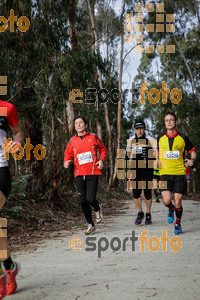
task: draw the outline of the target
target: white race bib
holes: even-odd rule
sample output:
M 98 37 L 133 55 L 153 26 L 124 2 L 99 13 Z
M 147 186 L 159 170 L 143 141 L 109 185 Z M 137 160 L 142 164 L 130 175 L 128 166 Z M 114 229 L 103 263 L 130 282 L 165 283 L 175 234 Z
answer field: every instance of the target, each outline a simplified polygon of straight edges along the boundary
M 92 155 L 91 151 L 83 153 L 80 154 L 77 154 L 79 165 L 82 165 L 88 163 L 93 162 Z
M 137 146 L 132 149 L 136 151 L 134 152 L 137 154 L 142 154 L 142 147 Z
M 165 151 L 164 156 L 165 159 L 179 159 L 179 151 Z

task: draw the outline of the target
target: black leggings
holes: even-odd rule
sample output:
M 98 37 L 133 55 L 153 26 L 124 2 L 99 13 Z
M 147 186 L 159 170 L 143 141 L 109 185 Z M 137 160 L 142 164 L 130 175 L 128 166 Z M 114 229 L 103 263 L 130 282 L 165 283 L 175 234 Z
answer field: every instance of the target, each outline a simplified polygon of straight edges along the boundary
M 5 196 L 7 198 L 11 190 L 11 179 L 10 174 L 9 167 L 0 167 L 0 189 Z
M 138 198 L 140 197 L 142 190 L 143 189 L 138 189 L 138 182 L 142 180 L 145 181 L 146 181 L 146 189 L 144 189 L 144 195 L 146 200 L 150 200 L 152 197 L 152 190 L 150 189 L 148 189 L 148 181 L 152 181 L 153 179 L 153 169 L 152 171 L 148 171 L 143 169 L 144 170 L 137 171 L 136 174 L 136 189 L 133 190 L 133 197 L 137 199 Z
M 85 217 L 88 223 L 94 225 L 93 221 L 92 220 L 92 214 L 91 210 L 90 205 L 94 208 L 95 212 L 99 211 L 100 209 L 98 201 L 96 198 L 96 195 L 98 183 L 98 175 L 86 175 L 84 176 L 77 176 L 75 179 L 78 192 L 81 202 L 81 206 Z

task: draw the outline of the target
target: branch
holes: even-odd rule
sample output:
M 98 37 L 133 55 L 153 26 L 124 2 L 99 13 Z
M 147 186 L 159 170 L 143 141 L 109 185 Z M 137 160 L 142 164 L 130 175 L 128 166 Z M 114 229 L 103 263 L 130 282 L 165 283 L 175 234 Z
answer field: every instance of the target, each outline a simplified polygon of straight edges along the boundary
M 129 52 L 127 52 L 122 61 L 123 64 L 125 59 L 135 47 L 134 45 Z
M 64 125 L 64 123 L 60 120 L 61 119 L 57 117 L 57 119 L 61 125 Z
M 20 88 L 11 98 L 6 101 L 8 102 L 10 101 L 14 98 L 16 98 L 14 97 L 22 91 L 22 88 Z
M 199 105 L 200 107 L 200 95 L 199 95 L 197 87 L 194 80 L 192 72 L 187 62 L 183 52 L 175 36 L 173 36 L 174 39 L 177 45 L 182 58 L 183 58 L 184 62 L 190 76 L 192 83 L 193 89 L 195 89 L 197 98 L 198 99 Z
M 37 80 L 41 73 L 45 71 L 48 67 L 47 67 L 43 70 L 42 70 L 39 72 L 37 77 L 32 81 L 31 85 L 33 85 L 33 83 Z

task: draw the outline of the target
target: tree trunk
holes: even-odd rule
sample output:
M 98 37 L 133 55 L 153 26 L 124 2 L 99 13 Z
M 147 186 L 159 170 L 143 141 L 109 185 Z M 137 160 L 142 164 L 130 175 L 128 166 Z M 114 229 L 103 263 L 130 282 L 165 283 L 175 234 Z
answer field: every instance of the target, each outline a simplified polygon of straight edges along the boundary
M 198 20 L 198 25 L 200 29 L 200 19 L 199 10 L 199 6 L 198 8 L 199 1 L 194 0 L 194 5 Z
M 52 159 L 53 177 L 52 183 L 53 191 L 53 200 L 54 204 L 58 204 L 59 202 L 58 190 L 57 177 L 57 165 L 56 148 L 56 140 L 55 129 L 56 127 L 55 120 L 56 122 L 55 117 L 54 109 L 53 100 L 50 95 L 50 97 L 49 97 L 51 104 L 50 109 L 52 125 L 51 133 L 52 147 Z
M 70 28 L 70 34 L 71 44 L 71 48 L 72 52 L 74 52 L 76 48 L 77 44 L 76 32 L 75 27 L 75 2 L 74 0 L 70 0 L 69 16 Z
M 121 117 L 122 103 L 121 98 L 122 82 L 123 64 L 123 60 L 124 42 L 124 31 L 123 18 L 125 7 L 125 0 L 123 2 L 123 6 L 121 16 L 120 18 L 121 22 L 121 41 L 120 60 L 120 64 L 119 83 L 119 98 L 120 96 L 118 103 L 118 109 L 117 128 L 117 145 L 115 161 L 115 165 L 113 179 L 113 184 L 116 179 L 117 175 L 117 149 L 120 149 L 121 143 Z
M 95 50 L 95 41 L 94 30 L 92 26 L 91 27 L 91 35 L 92 39 L 91 48 L 94 52 Z M 96 0 L 91 0 L 91 9 L 92 19 L 95 20 L 95 17 L 94 8 Z
M 108 189 L 110 189 L 112 184 L 113 178 L 113 170 L 114 172 L 113 164 L 112 147 L 112 141 L 110 125 L 109 121 L 109 117 L 108 110 L 106 102 L 104 105 L 105 119 L 106 127 L 107 131 L 108 143 L 108 149 L 110 164 L 110 174 L 108 186 Z
M 75 1 L 71 0 L 70 1 L 69 19 L 70 25 L 70 30 L 71 48 L 72 52 L 75 52 L 76 50 L 77 42 L 75 24 L 75 11 L 76 7 L 75 6 Z M 68 128 L 69 136 L 70 137 L 73 135 L 74 131 L 73 120 L 74 122 L 74 110 L 73 106 L 72 101 L 67 100 L 66 103 L 66 111 Z M 73 90 L 76 86 L 76 75 L 77 71 L 76 68 L 73 72 L 72 88 Z
M 92 30 L 94 34 L 95 43 L 98 55 L 99 53 L 99 47 L 97 35 L 95 27 L 95 23 L 94 6 L 95 2 L 96 1 L 92 0 L 93 9 L 92 7 L 91 9 L 90 0 L 87 0 L 88 4 L 89 11 L 91 23 L 92 25 Z M 102 138 L 102 128 L 101 123 L 98 117 L 96 118 L 97 134 L 98 135 L 101 140 Z M 100 89 L 102 89 L 102 80 L 101 71 L 98 67 L 99 81 Z M 95 106 L 96 109 L 99 113 L 99 104 L 97 99 Z
M 108 184 L 107 189 L 110 190 L 113 180 L 114 168 L 113 164 L 113 160 L 112 141 L 111 131 L 110 127 L 109 116 L 107 104 L 105 102 L 104 106 L 105 120 L 107 132 L 108 144 L 108 149 L 110 165 L 110 173 L 109 180 Z M 108 47 L 109 49 L 109 43 L 107 34 L 106 33 L 106 38 L 107 56 L 107 60 L 109 63 L 109 52 Z M 108 85 L 110 85 L 110 69 L 109 67 L 108 78 Z
M 63 129 L 65 138 L 68 139 L 68 133 L 67 118 L 67 114 L 66 109 L 64 106 L 63 113 Z
M 33 108 L 27 111 L 25 121 L 24 119 L 25 134 L 26 138 L 30 138 L 30 144 L 32 144 L 34 148 L 39 144 L 43 145 L 43 134 L 42 123 L 43 125 L 41 114 L 41 110 L 39 109 L 38 108 L 41 107 L 41 103 L 38 103 L 39 101 L 35 95 L 35 90 L 31 87 L 26 88 L 24 87 L 23 89 L 23 84 L 21 81 L 21 89 L 22 87 L 21 95 L 22 105 L 23 103 L 34 102 L 35 104 L 38 109 Z M 33 173 L 33 177 L 32 176 L 29 180 L 28 190 L 35 195 L 37 192 L 37 196 L 38 195 L 40 191 L 39 190 L 35 190 L 35 182 L 33 182 L 34 178 L 36 179 L 40 178 L 43 173 L 43 160 L 37 160 L 34 156 L 34 152 L 33 154 L 34 149 L 33 148 L 30 152 L 30 160 L 26 160 L 26 166 L 31 173 Z M 43 187 L 43 182 L 41 181 L 40 189 L 41 188 Z M 23 142 L 26 143 L 26 140 Z M 32 121 L 34 118 L 34 122 Z
M 66 103 L 66 109 L 67 119 L 68 127 L 69 137 L 71 137 L 74 133 L 74 124 L 73 126 L 74 118 L 74 110 L 73 106 L 72 101 L 67 100 Z

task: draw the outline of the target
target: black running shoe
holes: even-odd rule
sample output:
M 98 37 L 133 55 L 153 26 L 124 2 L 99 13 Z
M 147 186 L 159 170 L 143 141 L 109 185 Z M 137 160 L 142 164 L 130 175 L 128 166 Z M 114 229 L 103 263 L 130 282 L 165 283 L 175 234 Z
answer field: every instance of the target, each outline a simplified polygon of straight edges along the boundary
M 145 224 L 147 225 L 152 224 L 151 218 L 151 214 L 147 216 L 146 214 Z
M 135 222 L 136 225 L 140 225 L 141 224 L 143 219 L 144 219 L 144 214 L 142 210 L 140 213 L 139 211 L 137 218 Z

